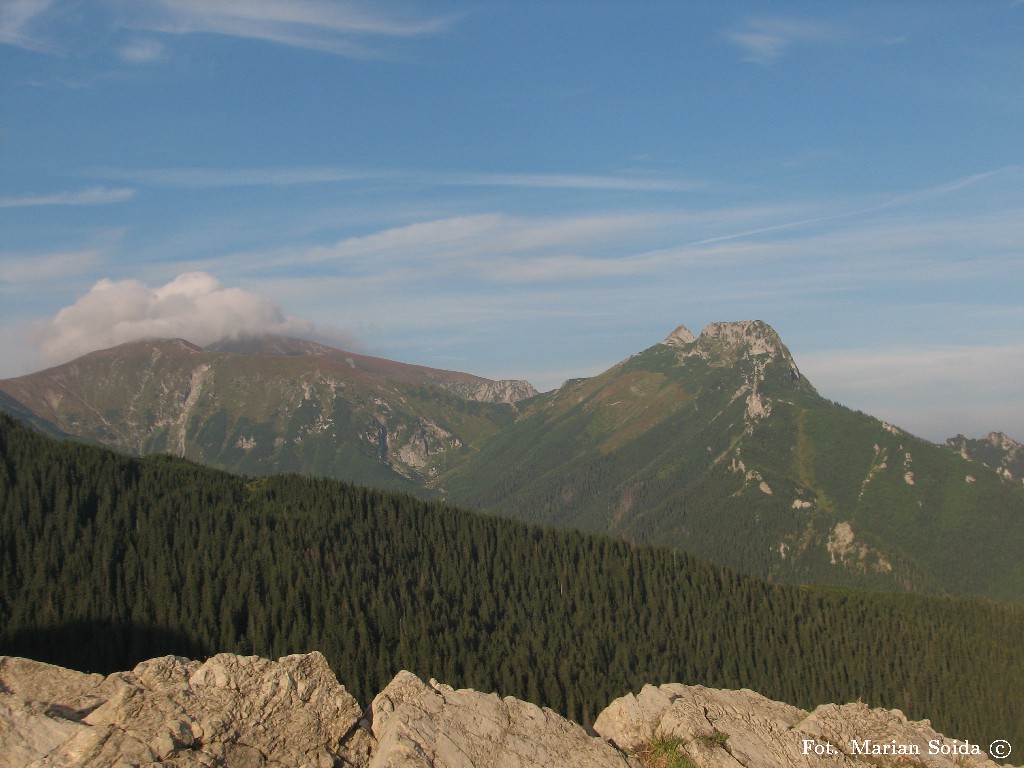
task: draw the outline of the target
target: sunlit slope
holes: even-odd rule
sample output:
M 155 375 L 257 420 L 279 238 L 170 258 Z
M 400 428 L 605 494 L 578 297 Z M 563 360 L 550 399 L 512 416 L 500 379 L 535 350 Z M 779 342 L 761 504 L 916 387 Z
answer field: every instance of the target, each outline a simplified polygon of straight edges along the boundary
M 74 436 L 135 454 L 169 453 L 249 475 L 292 471 L 447 497 L 454 502 L 535 522 L 610 533 L 634 540 L 678 547 L 760 576 L 790 581 L 1024 600 L 1024 488 L 1004 458 L 995 469 L 968 459 L 970 444 L 951 451 L 827 400 L 806 380 L 777 333 L 762 321 L 713 323 L 697 337 L 680 327 L 665 340 L 592 378 L 571 381 L 555 392 L 539 395 L 525 382 L 499 381 L 368 357 L 293 338 L 258 337 L 201 348 L 182 340 L 142 341 L 91 354 L 59 367 L 0 383 L 0 407 L 49 432 Z
M 529 520 L 621 534 L 636 540 L 677 546 L 753 573 L 786 580 L 1024 599 L 1024 493 L 985 467 L 868 416 L 826 400 L 806 381 L 774 330 L 760 322 L 714 324 L 696 338 L 684 330 L 592 379 L 569 382 L 556 392 L 527 401 L 515 427 L 491 438 L 477 457 L 445 478 L 453 500 Z
M 305 342 L 270 337 L 205 350 L 180 339 L 142 341 L 87 355 L 73 362 L 32 375 L 0 382 L 0 389 L 21 406 L 60 431 L 134 454 L 169 453 L 245 474 L 300 471 L 388 487 L 421 488 L 449 462 L 462 461 L 470 445 L 510 423 L 513 412 L 506 399 L 533 392 L 524 382 L 493 382 L 473 376 L 370 358 Z

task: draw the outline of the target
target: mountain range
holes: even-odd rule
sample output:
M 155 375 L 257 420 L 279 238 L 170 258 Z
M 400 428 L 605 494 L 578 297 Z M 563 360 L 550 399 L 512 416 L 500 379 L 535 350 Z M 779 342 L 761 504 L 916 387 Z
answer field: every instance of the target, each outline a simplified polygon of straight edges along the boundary
M 293 471 L 441 497 L 455 503 L 539 523 L 611 533 L 627 539 L 676 547 L 762 577 L 786 581 L 1024 600 L 1024 487 L 1020 482 L 1020 447 L 1004 436 L 974 442 L 960 436 L 942 447 L 824 398 L 807 380 L 775 330 L 761 321 L 713 323 L 696 336 L 681 325 L 663 340 L 592 378 L 570 380 L 557 390 L 541 394 L 524 381 L 503 381 L 384 360 L 282 336 L 228 340 L 203 348 L 180 339 L 139 341 L 88 355 L 56 368 L 0 382 L 0 407 L 38 428 L 136 454 L 164 452 L 252 476 Z

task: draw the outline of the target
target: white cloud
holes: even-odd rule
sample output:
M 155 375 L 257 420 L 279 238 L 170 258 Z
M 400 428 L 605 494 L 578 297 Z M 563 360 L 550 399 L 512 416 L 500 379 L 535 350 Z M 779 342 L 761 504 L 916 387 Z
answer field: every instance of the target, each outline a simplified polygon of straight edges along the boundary
M 318 261 L 385 256 L 393 260 L 400 255 L 406 255 L 410 252 L 421 253 L 436 246 L 443 246 L 448 249 L 478 244 L 481 239 L 488 239 L 499 229 L 505 217 L 498 215 L 486 214 L 422 222 L 389 229 L 366 236 L 347 238 L 332 246 L 312 248 L 307 255 L 310 261 Z
M 122 202 L 132 198 L 136 194 L 136 190 L 127 188 L 117 188 L 93 187 L 88 189 L 74 192 L 61 192 L 48 195 L 34 195 L 0 198 L 0 208 L 63 205 L 95 205 Z
M 943 196 L 1000 176 L 1013 175 L 1019 177 L 1021 171 L 1024 167 L 1020 164 L 1013 164 L 965 176 L 943 184 L 903 194 L 878 205 L 879 209 L 923 201 L 930 198 Z
M 468 174 L 431 177 L 426 177 L 444 185 L 487 186 L 541 188 L 606 191 L 663 191 L 668 192 L 693 191 L 705 185 L 698 182 L 668 178 L 637 176 L 626 176 L 591 174 L 548 174 Z
M 453 17 L 415 15 L 398 3 L 383 9 L 380 4 L 326 0 L 105 0 L 81 5 L 84 11 L 98 13 L 102 23 L 124 30 L 172 35 L 211 34 L 242 38 L 356 58 L 369 59 L 390 57 L 383 41 L 424 36 L 439 33 L 451 25 Z M 70 25 L 68 20 L 78 20 L 79 14 L 61 13 L 77 3 L 59 3 L 54 0 L 0 0 L 0 43 L 47 53 L 57 53 L 59 48 L 51 41 L 75 35 L 77 28 Z M 128 42 L 116 51 L 122 60 L 134 63 L 154 61 L 164 56 L 161 41 L 150 38 Z
M 92 351 L 142 338 L 157 337 L 181 337 L 203 346 L 221 338 L 260 333 L 309 334 L 314 330 L 309 323 L 283 315 L 279 307 L 268 299 L 237 288 L 225 288 L 211 275 L 200 271 L 180 275 L 167 284 L 153 288 L 137 280 L 101 280 L 73 304 L 60 310 L 54 317 L 35 324 L 31 337 L 40 348 L 41 358 L 48 364 L 56 364 Z
M 730 290 L 754 280 L 764 291 L 801 296 L 816 291 L 850 293 L 883 283 L 932 286 L 967 279 L 977 286 L 1000 271 L 1009 277 L 1017 273 L 1024 225 L 1017 196 L 1004 194 L 1000 186 L 986 192 L 984 199 L 961 201 L 966 190 L 1016 179 L 1020 169 L 1008 167 L 926 189 L 851 201 L 845 205 L 826 200 L 705 209 L 608 210 L 561 215 L 537 215 L 496 212 L 436 217 L 380 228 L 380 222 L 422 217 L 418 209 L 351 222 L 353 229 L 372 231 L 334 240 L 340 216 L 335 213 L 293 238 L 296 242 L 262 250 L 244 250 L 192 262 L 187 268 L 253 278 L 309 267 L 314 282 L 330 276 L 373 281 L 380 289 L 403 290 L 402 286 L 437 289 L 441 281 L 456 282 L 466 293 L 513 284 L 535 284 L 634 276 L 659 276 L 659 282 L 695 282 L 704 272 L 684 272 L 698 267 L 735 268 Z M 288 179 L 319 178 L 314 169 L 294 169 Z M 300 245 L 318 229 L 330 230 L 332 238 Z M 198 243 L 217 240 L 218 232 L 197 233 Z M 176 252 L 193 249 L 194 243 L 176 244 Z M 937 209 L 934 203 L 944 197 L 955 199 Z M 780 267 L 763 272 L 770 263 Z
M 726 31 L 725 38 L 740 48 L 744 55 L 742 60 L 764 65 L 768 65 L 784 56 L 794 44 L 827 42 L 836 38 L 835 32 L 827 26 L 818 22 L 794 19 L 774 18 L 752 18 L 746 20 L 741 27 Z
M 0 44 L 7 44 L 37 51 L 45 51 L 50 50 L 50 46 L 34 35 L 32 31 L 38 18 L 52 5 L 53 0 L 5 0 L 0 6 Z
M 817 256 L 823 244 L 817 240 L 793 253 L 795 240 L 757 242 L 752 236 L 801 229 L 830 217 L 791 220 L 785 223 L 751 227 L 793 211 L 781 207 L 692 212 L 687 211 L 539 217 L 482 214 L 438 219 L 395 227 L 298 252 L 291 249 L 279 254 L 241 255 L 244 263 L 264 265 L 306 263 L 344 270 L 348 276 L 373 274 L 377 279 L 415 281 L 452 274 L 462 278 L 480 278 L 497 283 L 537 283 L 664 273 L 667 277 L 680 268 L 700 264 L 772 259 L 795 259 L 810 252 Z M 669 237 L 684 240 L 681 244 L 644 251 L 636 248 L 648 241 L 656 243 Z
M 320 0 L 129 0 L 108 0 L 121 11 L 120 22 L 124 27 L 171 34 L 205 33 L 260 40 L 282 45 L 359 58 L 376 58 L 383 54 L 377 45 L 361 42 L 366 39 L 405 38 L 438 33 L 450 25 L 452 19 L 444 17 L 419 18 L 386 13 L 377 7 Z
M 97 177 L 179 188 L 224 188 L 254 186 L 284 186 L 381 180 L 394 180 L 406 185 L 464 187 L 501 187 L 600 191 L 685 192 L 706 188 L 706 183 L 687 179 L 658 176 L 602 174 L 516 173 L 458 173 L 450 172 L 430 173 L 411 170 L 366 169 L 325 166 L 319 167 L 247 168 L 232 169 L 180 168 L 131 169 L 99 168 L 91 173 Z
M 391 177 L 394 173 L 331 167 L 250 168 L 233 169 L 181 168 L 136 169 L 98 168 L 91 174 L 101 178 L 132 181 L 138 183 L 164 187 L 191 189 L 209 189 L 260 186 L 283 186 L 360 181 Z
M 309 248 L 301 257 L 289 252 L 278 258 L 291 265 L 299 259 L 307 263 L 334 264 L 349 271 L 367 271 L 407 280 L 419 280 L 451 273 L 463 278 L 483 278 L 499 282 L 524 282 L 573 279 L 586 276 L 629 273 L 646 270 L 647 266 L 627 257 L 608 259 L 564 253 L 564 248 L 604 247 L 615 241 L 634 241 L 679 220 L 679 215 L 653 214 L 628 214 L 526 218 L 497 214 L 481 214 L 415 223 L 380 231 L 369 235 L 344 239 L 332 245 Z

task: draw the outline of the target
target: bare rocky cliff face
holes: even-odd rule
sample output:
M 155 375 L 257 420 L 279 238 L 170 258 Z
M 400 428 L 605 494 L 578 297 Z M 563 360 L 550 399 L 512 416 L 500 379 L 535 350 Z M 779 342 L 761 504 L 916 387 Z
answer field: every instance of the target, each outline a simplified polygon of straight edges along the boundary
M 512 698 L 454 688 L 401 671 L 365 711 L 337 680 L 321 654 L 313 653 L 271 660 L 222 654 L 203 662 L 168 656 L 140 663 L 131 671 L 109 675 L 87 674 L 24 659 L 0 656 L 0 767 L 9 768 L 105 767 L 136 765 L 245 768 L 289 766 L 383 768 L 517 768 L 557 766 L 643 768 L 672 765 L 705 768 L 791 766 L 909 766 L 935 768 L 994 765 L 982 746 L 936 734 L 927 721 L 910 722 L 897 710 L 871 709 L 862 704 L 824 705 L 810 713 L 747 691 L 717 690 L 679 685 L 647 686 L 612 703 L 597 719 L 593 734 L 549 710 Z
M 680 361 L 692 356 L 701 357 L 715 367 L 735 366 L 740 360 L 753 361 L 755 375 L 763 381 L 766 366 L 778 360 L 787 366 L 793 379 L 800 380 L 800 373 L 792 356 L 775 330 L 765 322 L 757 320 L 710 323 L 696 337 L 684 326 L 680 325 L 662 341 L 662 345 L 678 349 Z

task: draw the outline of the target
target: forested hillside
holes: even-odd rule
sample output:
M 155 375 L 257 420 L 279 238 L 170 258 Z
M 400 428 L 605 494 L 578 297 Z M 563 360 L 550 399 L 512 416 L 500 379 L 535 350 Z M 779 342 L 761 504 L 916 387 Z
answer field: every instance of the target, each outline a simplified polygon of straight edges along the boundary
M 359 355 L 296 339 L 263 336 L 200 347 L 180 339 L 136 341 L 27 376 L 0 381 L 0 409 L 50 434 L 68 435 L 136 454 L 169 453 L 249 476 L 296 472 L 412 493 L 537 524 L 612 534 L 634 542 L 671 546 L 750 575 L 782 582 L 993 599 L 1024 604 L 1024 491 L 1013 464 L 971 462 L 966 442 L 961 455 L 822 397 L 802 373 L 777 332 L 761 320 L 712 323 L 696 337 L 681 325 L 663 341 L 591 378 L 575 380 L 540 396 L 526 382 L 498 381 Z
M 645 683 L 681 682 L 719 687 L 746 687 L 802 707 L 861 699 L 873 706 L 900 707 L 912 718 L 930 718 L 937 729 L 985 744 L 997 737 L 1024 744 L 1024 608 L 979 601 L 770 585 L 665 549 L 634 546 L 613 538 L 540 528 L 339 482 L 292 475 L 245 479 L 165 456 L 136 459 L 44 437 L 0 414 L 0 651 L 100 672 L 129 668 L 135 661 L 172 651 L 198 655 L 230 650 L 271 657 L 319 648 L 359 700 L 366 700 L 402 668 L 456 685 L 520 696 L 588 724 L 608 701 Z
M 712 324 L 698 337 L 681 328 L 663 342 L 594 377 L 566 383 L 560 390 L 523 401 L 514 428 L 499 431 L 481 445 L 479 453 L 443 477 L 449 501 L 533 522 L 617 534 L 634 541 L 671 545 L 746 573 L 779 581 L 1024 601 L 1024 488 L 990 469 L 879 420 L 827 400 L 807 381 L 775 331 L 760 321 Z

